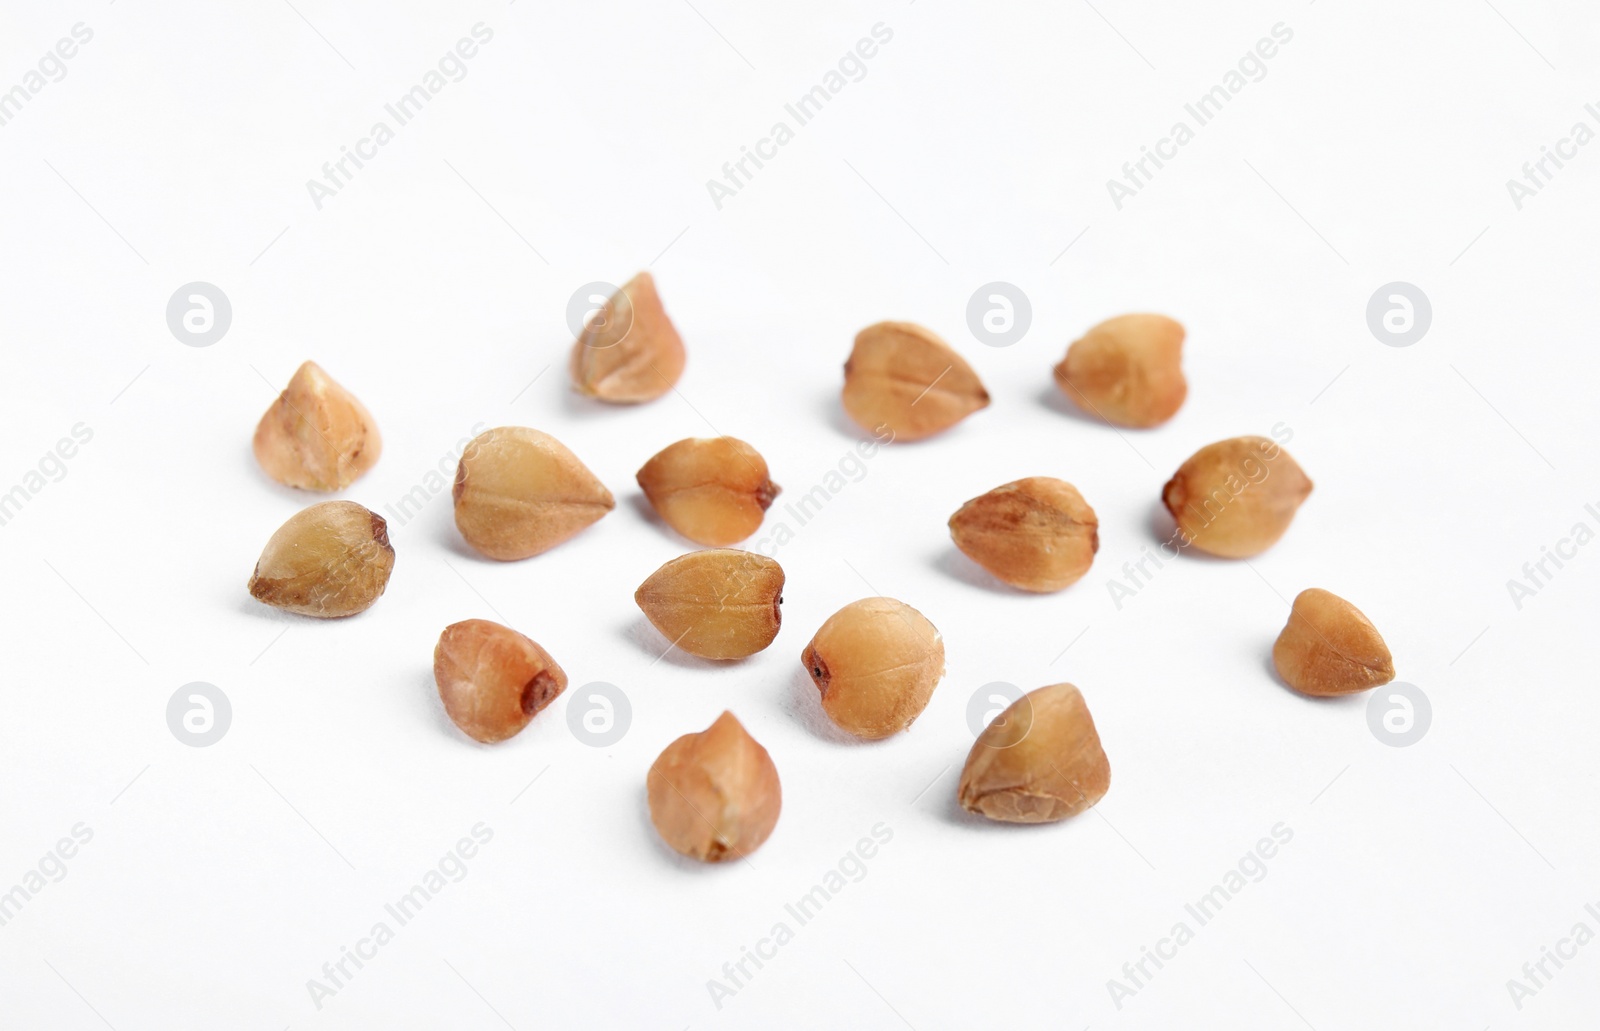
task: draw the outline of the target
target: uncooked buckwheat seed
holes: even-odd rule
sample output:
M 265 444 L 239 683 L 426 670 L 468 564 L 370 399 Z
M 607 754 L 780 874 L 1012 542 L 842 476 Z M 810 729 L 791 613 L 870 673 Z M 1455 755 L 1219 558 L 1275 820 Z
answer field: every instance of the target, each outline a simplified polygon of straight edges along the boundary
M 456 525 L 467 542 L 486 556 L 504 561 L 535 556 L 571 538 L 615 508 L 614 496 L 572 452 L 550 435 L 525 427 L 500 427 L 481 434 L 469 444 L 460 460 L 453 490 Z
M 640 272 L 607 301 L 598 316 L 587 325 L 572 349 L 569 371 L 575 388 L 581 394 L 614 403 L 639 403 L 655 399 L 672 389 L 682 374 L 687 359 L 682 339 L 665 311 L 650 272 Z
M 767 750 L 754 740 L 732 714 L 725 711 L 707 730 L 678 737 L 658 757 L 647 775 L 647 799 L 652 822 L 663 840 L 678 853 L 706 862 L 719 862 L 746 857 L 771 835 L 781 811 L 781 787 L 777 771 Z
M 1282 536 L 1314 486 L 1294 460 L 1276 442 L 1256 435 L 1220 441 L 1202 448 L 1182 464 L 1163 490 L 1162 498 L 1185 540 L 1205 552 L 1228 558 L 1249 558 L 1267 549 Z
M 746 539 L 760 527 L 767 509 L 782 490 L 770 479 L 766 462 L 751 445 L 732 437 L 686 439 L 670 445 L 650 459 L 638 472 L 636 479 L 653 508 L 671 528 L 696 543 L 712 547 L 725 547 Z
M 1064 394 L 1092 414 L 1112 423 L 1135 428 L 1150 428 L 1164 423 L 1176 413 L 1186 399 L 1187 387 L 1181 364 L 1184 326 L 1163 315 L 1135 314 L 1116 317 L 1098 324 L 1070 346 L 1064 359 L 1054 367 L 1056 382 Z
M 1313 588 L 1301 592 L 1293 602 L 1291 614 L 1273 649 L 1274 666 L 1285 682 L 1302 693 L 1315 696 L 1338 696 L 1362 691 L 1391 682 L 1395 674 L 1391 654 L 1381 635 L 1364 614 L 1351 603 L 1325 590 Z
M 1011 705 L 984 730 L 968 755 L 958 786 L 958 799 L 964 809 L 1004 823 L 1044 823 L 1068 818 L 1092 806 L 1106 794 L 1110 781 L 1110 768 L 1093 721 L 1078 688 L 1064 683 L 1034 690 Z
M 253 439 L 253 451 L 260 466 L 273 479 L 287 486 L 322 491 L 342 490 L 370 469 L 379 459 L 383 443 L 371 414 L 352 394 L 335 381 L 315 363 L 307 360 L 300 366 L 285 389 L 260 420 Z
M 507 740 L 524 729 L 532 718 L 565 690 L 568 680 L 563 670 L 545 650 L 529 638 L 503 625 L 482 619 L 469 619 L 448 626 L 441 634 L 434 653 L 434 676 L 441 700 L 451 720 L 467 735 L 485 744 Z
M 651 623 L 675 646 L 698 657 L 720 660 L 742 659 L 768 647 L 779 631 L 784 573 L 776 560 L 743 550 L 716 549 L 690 553 L 665 563 L 638 588 L 634 599 Z
M 388 537 L 386 520 L 355 502 L 331 501 L 312 505 L 293 516 L 270 537 L 247 585 L 252 596 L 269 605 L 308 616 L 331 618 L 352 615 L 368 609 L 384 591 L 394 564 L 394 552 Z
M 898 441 L 916 441 L 947 429 L 989 403 L 989 396 L 972 367 L 943 339 L 919 325 L 903 322 L 881 322 L 861 330 L 855 340 L 854 348 L 846 364 L 842 400 L 846 411 L 860 426 L 877 435 L 886 426 Z
M 1024 590 L 1043 593 L 1061 590 L 1080 579 L 1088 571 L 1098 549 L 1098 523 L 1094 512 L 1073 485 L 1052 477 L 1031 477 L 1003 485 L 965 503 L 949 520 L 951 535 L 959 549 L 1001 581 Z
M 944 641 L 935 627 L 917 610 L 895 599 L 879 597 L 860 600 L 839 610 L 825 622 L 803 652 L 802 661 L 818 689 L 823 710 L 834 723 L 851 734 L 868 740 L 885 738 L 907 728 L 921 714 L 945 671 Z

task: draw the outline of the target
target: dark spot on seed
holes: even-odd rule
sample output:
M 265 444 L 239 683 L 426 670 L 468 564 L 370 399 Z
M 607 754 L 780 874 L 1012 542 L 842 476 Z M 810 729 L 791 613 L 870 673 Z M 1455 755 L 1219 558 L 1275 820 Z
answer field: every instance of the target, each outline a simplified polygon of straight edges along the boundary
M 388 537 L 386 520 L 376 512 L 370 512 L 372 536 L 376 543 L 392 552 L 393 548 Z
M 560 692 L 561 688 L 555 677 L 548 671 L 541 671 L 525 684 L 522 692 L 520 702 L 523 713 L 530 716 L 536 714 L 549 704 Z
M 825 694 L 829 685 L 830 675 L 828 668 L 821 658 L 809 647 L 803 657 L 803 662 L 812 677 L 819 692 Z

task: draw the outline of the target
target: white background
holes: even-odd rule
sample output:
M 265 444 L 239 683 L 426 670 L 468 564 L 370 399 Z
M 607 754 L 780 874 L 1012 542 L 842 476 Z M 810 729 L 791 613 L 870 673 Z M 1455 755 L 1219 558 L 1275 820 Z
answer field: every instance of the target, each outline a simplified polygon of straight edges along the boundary
M 11 87 L 81 20 L 95 36 L 0 133 L 1 491 L 11 489 L 80 421 L 94 438 L 1 532 L 0 892 L 17 882 L 78 822 L 94 837 L 0 932 L 0 1025 L 19 1028 L 860 1027 L 1571 1028 L 1600 1005 L 1600 944 L 1587 945 L 1517 1010 L 1506 985 L 1600 902 L 1593 622 L 1599 549 L 1585 549 L 1518 610 L 1505 586 L 1598 503 L 1593 312 L 1599 147 L 1588 146 L 1518 211 L 1504 185 L 1599 102 L 1600 20 L 1579 0 L 1160 3 L 690 3 L 218 4 L 7 4 L 0 36 L 0 90 Z M 386 596 L 362 616 L 330 623 L 278 615 L 243 589 L 263 542 L 311 497 L 268 481 L 248 450 L 254 423 L 303 359 L 314 358 L 369 405 L 385 436 L 381 463 L 342 495 L 384 512 L 482 424 L 528 424 L 559 436 L 619 495 L 617 510 L 571 543 L 525 563 L 495 564 L 464 548 L 443 495 L 391 533 L 398 560 Z M 945 436 L 884 451 L 777 555 L 789 575 L 783 631 L 768 652 L 722 667 L 672 653 L 631 602 L 636 584 L 686 547 L 643 507 L 632 474 L 666 443 L 721 431 L 755 444 L 794 502 L 863 437 L 839 412 L 840 367 L 856 329 L 885 317 L 918 320 L 952 340 L 984 378 L 994 404 Z M 1111 792 L 1091 813 L 1041 829 L 985 825 L 953 803 L 972 693 L 996 680 L 1029 689 L 1067 679 L 1083 688 L 1114 770 Z M 1162 533 L 1161 484 L 1201 444 L 1282 424 L 1316 488 L 1281 544 L 1250 564 L 1184 556 L 1118 609 L 1106 585 Z M 464 617 L 500 618 L 547 646 L 578 685 L 616 683 L 633 704 L 627 736 L 600 750 L 572 736 L 564 697 L 505 745 L 476 746 L 443 718 L 429 664 L 439 629 Z M 786 792 L 778 829 L 751 861 L 704 869 L 665 850 L 644 811 L 644 772 L 663 746 L 728 708 L 771 750 Z M 798 654 L 827 614 L 874 592 L 915 604 L 946 636 L 949 674 L 910 733 L 867 746 L 826 726 Z M 1368 731 L 1365 698 L 1309 701 L 1274 679 L 1268 654 L 1295 592 L 1315 584 L 1349 598 L 1371 617 L 1434 712 L 1424 739 L 1395 749 Z M 1100 514 L 1101 552 L 1084 581 L 1046 598 L 1001 589 L 951 549 L 944 520 L 964 499 L 1026 474 L 1071 480 Z M 568 296 L 649 266 L 690 352 L 679 392 L 636 409 L 576 400 L 565 379 Z M 1167 312 L 1187 324 L 1188 404 L 1159 430 L 1118 434 L 1056 399 L 1048 370 L 1086 326 L 1130 309 Z M 495 34 L 454 82 L 319 211 L 305 186 L 480 21 Z M 319 1011 L 307 986 L 480 820 L 495 836 L 453 883 Z M 1105 186 L 1281 21 L 1294 39 L 1120 212 Z M 721 211 L 705 187 L 881 21 L 894 39 Z M 1106 988 L 1280 821 L 1294 840 L 1120 1010 Z M 719 1011 L 706 988 L 880 822 L 893 841 Z M 167 699 L 191 680 L 217 684 L 233 703 L 232 727 L 217 745 L 190 748 L 167 729 Z M 966 327 L 968 296 L 994 279 L 1027 291 L 1034 321 L 1020 344 L 984 347 Z M 1367 329 L 1367 298 L 1395 279 L 1424 289 L 1435 315 L 1421 343 L 1393 349 Z M 196 279 L 226 291 L 234 322 L 216 346 L 185 347 L 166 326 L 167 298 Z

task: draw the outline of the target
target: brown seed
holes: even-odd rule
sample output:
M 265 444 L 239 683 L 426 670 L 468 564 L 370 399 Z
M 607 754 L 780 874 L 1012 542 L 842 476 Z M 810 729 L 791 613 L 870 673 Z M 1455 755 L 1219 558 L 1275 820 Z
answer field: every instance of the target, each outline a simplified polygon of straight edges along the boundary
M 959 783 L 958 800 L 965 810 L 1007 823 L 1042 823 L 1066 819 L 1096 804 L 1107 792 L 1110 781 L 1110 767 L 1084 699 L 1076 687 L 1065 683 L 1038 689 L 1017 700 L 983 730 L 969 754 Z
M 565 541 L 604 516 L 615 506 L 613 495 L 572 452 L 550 435 L 525 427 L 501 427 L 482 433 L 469 444 L 459 463 L 453 490 L 456 524 L 466 541 L 486 556 L 505 561 L 535 556 Z
M 746 857 L 770 836 L 781 811 L 781 789 L 778 773 L 766 749 L 756 742 L 730 712 L 724 712 L 706 731 L 680 736 L 661 753 L 647 775 L 647 798 L 652 822 L 663 840 L 678 853 L 706 862 L 719 862 Z
M 578 393 L 612 403 L 637 403 L 653 400 L 671 390 L 682 374 L 687 358 L 682 340 L 665 311 L 650 272 L 643 270 L 616 292 L 586 325 L 571 353 L 570 374 Z
M 1095 513 L 1073 485 L 1052 477 L 1031 477 L 1003 485 L 965 503 L 948 521 L 952 537 L 959 549 L 1001 581 L 1024 590 L 1043 593 L 1061 590 L 1080 579 L 1088 571 L 1098 549 L 1098 523 Z
M 781 603 L 785 576 L 779 564 L 771 558 L 742 550 L 717 549 L 690 553 L 665 563 L 638 588 L 634 599 L 651 623 L 669 640 L 684 651 L 702 658 L 724 660 L 744 658 L 768 647 L 777 634 L 781 623 Z
M 942 431 L 989 404 L 989 396 L 971 366 L 944 340 L 921 326 L 904 322 L 881 322 L 860 330 L 844 372 L 843 405 L 852 419 L 875 435 L 887 427 L 897 441 L 915 441 Z
M 686 439 L 670 445 L 650 459 L 637 473 L 637 480 L 647 499 L 668 525 L 687 538 L 705 546 L 724 547 L 746 539 L 760 527 L 767 509 L 782 490 L 770 480 L 766 462 L 751 445 L 732 437 Z
M 1186 399 L 1187 387 L 1181 364 L 1185 327 L 1164 315 L 1134 314 L 1112 318 L 1095 326 L 1069 347 L 1065 358 L 1053 368 L 1058 387 L 1072 400 L 1105 421 L 1129 427 L 1148 428 L 1164 423 L 1174 415 Z
M 312 361 L 302 363 L 285 389 L 260 420 L 253 439 L 253 451 L 260 466 L 273 479 L 287 486 L 322 491 L 343 489 L 369 470 L 379 459 L 383 444 L 374 420 L 363 404 Z
M 855 736 L 876 741 L 908 728 L 926 706 L 945 669 L 944 644 L 938 630 L 916 609 L 892 598 L 877 597 L 856 601 L 839 610 L 821 626 L 801 657 L 819 692 L 823 709 L 835 724 Z
M 541 646 L 519 632 L 489 620 L 471 619 L 449 625 L 441 634 L 434 653 L 434 675 L 441 699 L 449 717 L 464 733 L 486 744 L 505 740 L 519 733 L 535 716 L 565 690 L 568 682 L 565 672 Z
M 1284 534 L 1298 509 L 1314 486 L 1294 460 L 1274 441 L 1258 436 L 1245 436 L 1208 444 L 1184 462 L 1163 490 L 1163 502 L 1177 524 L 1185 545 L 1192 544 L 1203 551 L 1226 558 L 1247 558 L 1266 550 Z
M 1277 639 L 1273 651 L 1274 666 L 1287 684 L 1306 695 L 1335 696 L 1360 692 L 1393 681 L 1394 671 L 1391 654 L 1381 635 L 1363 613 L 1347 601 L 1325 590 L 1313 588 L 1302 591 L 1295 599 L 1288 622 Z
M 394 551 L 389 541 L 386 520 L 355 502 L 331 501 L 312 505 L 290 518 L 269 538 L 247 586 L 252 596 L 264 603 L 299 614 L 328 618 L 352 615 L 368 609 L 384 591 L 394 564 Z

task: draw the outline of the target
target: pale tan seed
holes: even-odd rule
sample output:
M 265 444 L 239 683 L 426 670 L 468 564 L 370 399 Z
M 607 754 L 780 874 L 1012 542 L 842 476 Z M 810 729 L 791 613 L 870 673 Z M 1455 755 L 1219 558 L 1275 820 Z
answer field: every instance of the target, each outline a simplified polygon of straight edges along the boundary
M 1185 329 L 1178 321 L 1157 314 L 1132 314 L 1113 318 L 1096 325 L 1070 346 L 1063 360 L 1054 367 L 1055 380 L 1062 392 L 1089 413 L 1114 424 L 1145 429 L 1164 423 L 1176 413 L 1186 399 L 1187 387 L 1181 363 Z
M 897 441 L 915 441 L 946 430 L 974 412 L 989 405 L 989 396 L 972 367 L 945 341 L 924 327 L 906 322 L 882 322 L 864 328 L 855 339 L 854 348 L 846 364 L 842 403 L 853 420 L 875 435 L 888 429 Z
M 819 691 L 822 709 L 843 730 L 865 739 L 882 739 L 905 729 L 922 713 L 945 670 L 944 644 L 938 631 L 919 611 L 895 599 L 880 597 L 858 600 L 834 613 L 821 627 L 803 652 L 802 661 Z
M 270 537 L 248 583 L 250 595 L 269 605 L 304 615 L 326 618 L 352 615 L 368 609 L 384 591 L 394 564 L 394 552 L 388 537 L 386 520 L 355 502 L 331 501 L 312 505 L 293 516 Z
M 1313 484 L 1287 452 L 1271 439 L 1248 435 L 1207 445 L 1185 461 L 1163 489 L 1163 502 L 1175 520 L 1185 545 L 1191 544 L 1205 552 L 1228 558 L 1247 558 L 1266 550 L 1286 532 L 1297 510 L 1313 489 Z
M 441 634 L 434 653 L 434 675 L 442 703 L 451 720 L 470 737 L 486 744 L 508 739 L 523 730 L 534 717 L 564 691 L 568 682 L 565 672 L 543 648 L 520 632 L 487 620 L 471 619 L 449 625 Z
M 468 445 L 460 460 L 453 489 L 455 523 L 467 542 L 486 556 L 504 561 L 532 557 L 564 542 L 607 514 L 616 505 L 612 494 L 572 452 L 550 435 L 525 427 L 500 427 L 481 434 Z
M 375 421 L 362 403 L 311 360 L 301 364 L 286 388 L 259 421 L 253 440 L 253 451 L 260 466 L 273 479 L 287 486 L 320 491 L 342 490 L 370 469 L 379 459 L 383 445 Z
M 1380 633 L 1360 610 L 1344 599 L 1323 589 L 1313 588 L 1302 591 L 1293 602 L 1291 614 L 1273 649 L 1274 666 L 1285 682 L 1300 692 L 1315 696 L 1338 696 L 1367 690 L 1392 681 L 1395 673 L 1390 652 Z
M 959 549 L 1002 582 L 1031 592 L 1058 592 L 1081 578 L 1089 570 L 1098 549 L 1098 523 L 1095 513 L 1073 485 L 1052 477 L 1031 477 L 1005 484 L 965 503 L 949 520 L 950 535 Z
M 1042 823 L 1066 819 L 1094 805 L 1108 792 L 1111 771 L 1093 720 L 1078 688 L 1064 683 L 1034 690 L 1015 702 L 983 730 L 969 754 L 959 782 L 958 799 L 963 808 L 993 820 L 1011 823 Z
M 687 359 L 682 339 L 665 311 L 650 272 L 643 270 L 616 292 L 584 328 L 571 353 L 570 372 L 575 389 L 582 394 L 612 403 L 638 403 L 653 400 L 671 390 L 681 376 Z
M 771 481 L 765 460 L 751 445 L 732 437 L 686 439 L 673 444 L 656 454 L 638 471 L 637 480 L 650 504 L 668 525 L 688 539 L 709 547 L 725 547 L 746 539 L 761 526 L 765 513 L 782 489 Z
M 658 756 L 647 775 L 647 800 L 652 822 L 665 843 L 682 855 L 706 862 L 720 862 L 747 857 L 769 838 L 780 815 L 782 799 L 778 773 L 767 750 L 754 740 L 732 714 L 725 711 L 707 730 L 678 737 Z
M 727 660 L 744 658 L 768 647 L 780 629 L 784 572 L 775 560 L 742 550 L 717 549 L 690 553 L 665 563 L 638 588 L 634 599 L 649 621 L 676 647 L 701 658 Z

